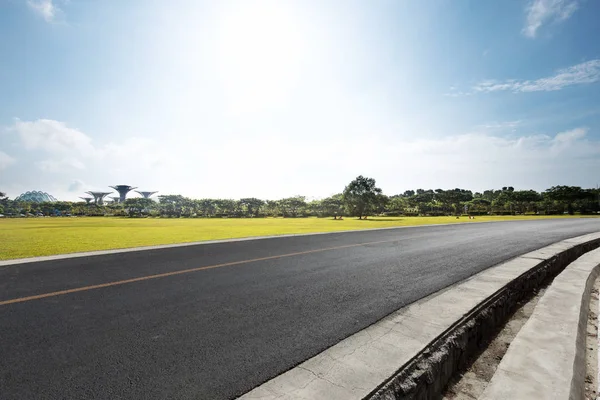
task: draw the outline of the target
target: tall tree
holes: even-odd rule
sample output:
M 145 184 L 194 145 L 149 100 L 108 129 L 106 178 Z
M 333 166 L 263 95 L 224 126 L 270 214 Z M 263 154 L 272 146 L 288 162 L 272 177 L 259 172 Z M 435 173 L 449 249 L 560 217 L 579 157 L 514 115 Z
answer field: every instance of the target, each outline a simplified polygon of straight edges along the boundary
M 572 215 L 574 214 L 573 203 L 578 200 L 583 199 L 589 195 L 583 191 L 581 187 L 575 186 L 553 186 L 545 191 L 545 195 L 549 198 L 556 201 L 563 203 L 567 208 L 568 213 Z
M 322 200 L 322 206 L 324 210 L 325 215 L 334 217 L 334 219 L 342 218 L 343 212 L 343 194 L 337 194 L 330 197 L 326 198 Z
M 278 203 L 281 212 L 284 217 L 288 217 L 289 216 L 293 217 L 297 217 L 303 210 L 306 206 L 306 201 L 304 196 L 295 196 L 289 198 L 281 199 Z
M 201 199 L 196 202 L 197 203 L 197 207 L 201 214 L 205 217 L 210 217 L 214 215 L 216 210 L 216 201 L 213 199 Z
M 154 201 L 148 198 L 138 197 L 134 197 L 132 198 L 128 198 L 124 203 L 124 207 L 128 212 L 130 217 L 133 216 L 137 216 L 149 213 L 152 207 L 156 205 Z
M 378 197 L 382 192 L 381 188 L 376 187 L 376 181 L 372 178 L 364 177 L 360 175 L 346 186 L 343 193 L 343 200 L 351 215 L 357 216 L 361 219 L 369 214 L 377 203 Z
M 228 199 L 218 199 L 214 201 L 215 204 L 218 209 L 218 213 L 222 216 L 231 216 L 235 213 L 237 205 L 236 206 L 237 201 L 236 200 Z
M 0 214 L 4 213 L 4 207 L 8 202 L 8 198 L 7 198 L 5 193 L 0 191 Z
M 264 201 L 256 198 L 243 198 L 239 200 L 243 208 L 245 208 L 245 212 L 246 216 L 253 217 L 258 217 L 260 212 L 261 207 L 266 203 Z
M 264 209 L 266 214 L 270 216 L 275 217 L 279 215 L 279 211 L 280 207 L 279 206 L 279 202 L 275 200 L 267 200 L 265 203 Z

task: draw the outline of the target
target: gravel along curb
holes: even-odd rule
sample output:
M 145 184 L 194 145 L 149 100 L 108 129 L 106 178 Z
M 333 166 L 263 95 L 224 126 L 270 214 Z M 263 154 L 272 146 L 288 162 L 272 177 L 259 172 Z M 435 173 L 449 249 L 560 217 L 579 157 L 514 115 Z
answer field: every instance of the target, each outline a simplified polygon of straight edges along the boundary
M 440 397 L 444 388 L 454 373 L 466 366 L 471 358 L 482 350 L 530 291 L 559 273 L 570 263 L 585 253 L 600 246 L 600 232 L 562 241 L 524 255 L 481 272 L 468 279 L 418 301 L 393 313 L 367 328 L 358 332 L 301 364 L 261 385 L 239 398 L 244 400 L 299 399 L 426 399 Z
M 584 381 L 586 373 L 586 337 L 590 295 L 594 282 L 600 272 L 600 248 L 582 256 L 566 267 L 564 271 L 557 276 L 539 302 L 530 318 L 513 341 L 481 398 L 486 400 L 519 399 L 584 399 Z

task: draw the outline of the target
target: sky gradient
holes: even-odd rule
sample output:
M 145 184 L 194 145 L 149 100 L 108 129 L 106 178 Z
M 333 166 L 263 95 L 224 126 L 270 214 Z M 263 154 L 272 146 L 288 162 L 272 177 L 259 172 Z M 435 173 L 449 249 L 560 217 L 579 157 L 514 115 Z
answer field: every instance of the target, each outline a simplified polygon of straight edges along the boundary
M 26 190 L 44 190 L 62 200 L 75 200 L 87 190 L 107 190 L 109 185 L 126 184 L 166 194 L 226 198 L 254 197 L 275 199 L 299 194 L 318 199 L 341 191 L 358 174 L 373 177 L 388 196 L 416 188 L 466 188 L 478 191 L 505 186 L 541 190 L 557 184 L 595 187 L 600 181 L 600 28 L 600 2 L 588 0 L 482 1 L 478 0 L 376 1 L 333 0 L 265 1 L 164 1 L 2 0 L 0 10 L 0 189 L 13 198 Z

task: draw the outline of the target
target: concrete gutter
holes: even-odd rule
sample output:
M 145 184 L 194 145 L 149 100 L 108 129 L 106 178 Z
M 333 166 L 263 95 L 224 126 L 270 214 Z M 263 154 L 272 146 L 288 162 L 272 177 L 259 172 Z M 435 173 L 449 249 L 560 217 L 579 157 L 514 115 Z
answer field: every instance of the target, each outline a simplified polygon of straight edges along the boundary
M 472 357 L 486 347 L 487 343 L 516 309 L 520 301 L 542 283 L 555 276 L 571 262 L 584 253 L 600 246 L 600 232 L 559 242 L 488 269 L 462 282 L 431 295 L 393 313 L 367 328 L 347 338 L 305 362 L 261 385 L 239 398 L 244 400 L 305 399 L 422 399 L 439 397 L 449 380 L 456 371 L 466 366 Z
M 587 324 L 590 296 L 594 283 L 600 272 L 600 248 L 579 258 L 567 267 L 552 283 L 538 303 L 532 315 L 512 342 L 488 386 L 480 399 L 484 400 L 551 399 L 583 399 L 586 370 L 586 342 Z

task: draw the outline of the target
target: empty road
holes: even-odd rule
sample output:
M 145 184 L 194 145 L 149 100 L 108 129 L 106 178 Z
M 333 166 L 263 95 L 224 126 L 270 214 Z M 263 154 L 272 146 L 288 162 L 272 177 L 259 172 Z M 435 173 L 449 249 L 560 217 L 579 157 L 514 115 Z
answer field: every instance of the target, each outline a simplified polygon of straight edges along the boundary
M 231 399 L 310 357 L 403 306 L 487 268 L 521 254 L 570 237 L 600 231 L 600 219 L 565 219 L 435 226 L 242 241 L 59 260 L 0 267 L 0 398 L 5 399 Z

